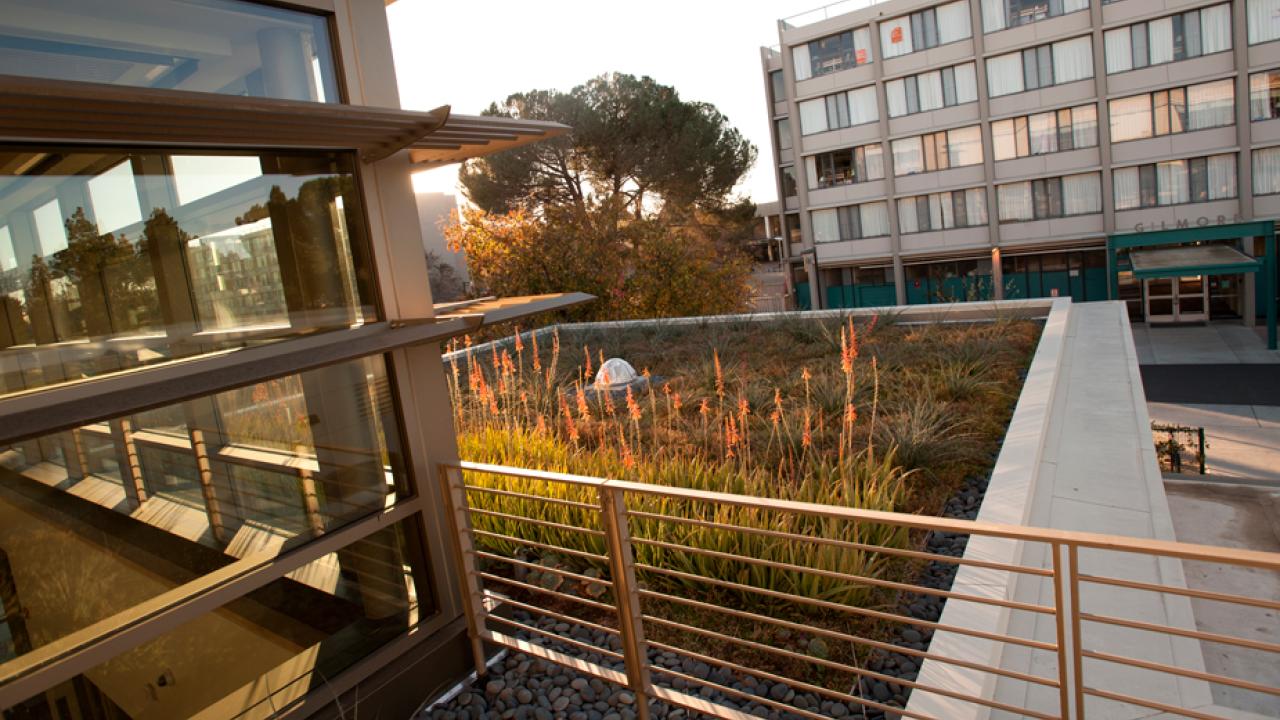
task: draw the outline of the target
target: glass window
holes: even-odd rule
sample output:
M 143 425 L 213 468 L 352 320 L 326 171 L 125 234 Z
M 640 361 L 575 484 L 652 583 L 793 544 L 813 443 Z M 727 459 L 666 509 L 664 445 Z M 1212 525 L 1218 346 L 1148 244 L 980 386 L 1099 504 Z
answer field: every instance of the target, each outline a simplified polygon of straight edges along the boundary
M 1120 169 L 1113 171 L 1114 196 L 1117 210 L 1145 207 L 1164 206 L 1237 197 L 1235 154 L 1223 154 L 1213 156 L 1161 162 Z
M 783 193 L 784 197 L 794 197 L 798 195 L 798 188 L 793 166 L 785 166 L 780 169 L 781 173 Z
M 1233 124 L 1235 107 L 1234 98 L 1235 83 L 1231 78 L 1218 81 L 1189 86 L 1186 90 L 1187 112 L 1187 129 L 1192 131 L 1208 128 L 1225 126 Z
M 1280 146 L 1253 150 L 1252 173 L 1253 192 L 1258 195 L 1264 195 L 1280 193 Z
M 785 78 L 782 70 L 776 70 L 769 73 L 771 97 L 772 102 L 777 103 L 784 101 L 787 98 L 785 86 Z
M 379 512 L 408 492 L 407 470 L 383 357 L 373 356 L 59 433 L 17 446 L 0 446 L 0 546 L 6 553 L 15 593 L 27 611 L 29 633 L 17 649 L 19 657 L 233 562 L 244 550 L 285 552 L 316 536 Z M 340 550 L 311 572 L 296 574 L 290 595 L 311 594 L 311 601 L 361 596 L 353 582 L 382 563 Z M 36 478 L 57 488 L 32 496 Z
M 967 0 L 954 2 L 884 21 L 880 24 L 882 55 L 886 58 L 899 56 L 971 37 L 971 28 Z
M 819 39 L 793 49 L 793 56 L 797 81 L 836 72 L 870 62 L 869 45 L 869 29 L 861 28 L 855 31 L 848 31 Z
M 1111 74 L 1154 65 L 1174 62 L 1231 49 L 1231 17 L 1229 4 L 1220 4 L 1107 31 L 1104 36 L 1107 72 Z
M 801 129 L 802 135 L 809 135 L 828 130 L 826 104 L 824 98 L 819 98 L 799 102 Z
M 985 32 L 990 33 L 1010 27 L 1014 27 L 1081 10 L 1088 10 L 1088 0 L 981 0 L 981 7 Z
M 1031 182 L 1019 182 L 997 186 L 997 193 L 998 215 L 1000 221 L 1010 221 L 1031 220 L 1034 216 L 1032 205 Z
M 1053 74 L 1052 84 L 1062 84 L 1093 77 L 1092 39 L 1086 35 L 1073 39 L 1059 42 L 1052 44 L 1052 52 Z
M 1004 221 L 1035 220 L 1101 212 L 1100 177 L 1096 172 L 1056 178 L 1046 178 L 997 186 L 997 200 L 999 207 L 999 220 Z
M 793 145 L 789 118 L 783 118 L 776 121 L 776 130 L 779 150 L 787 150 L 792 149 Z
M 0 65 L 6 73 L 52 79 L 334 103 L 340 101 L 327 23 L 324 16 L 240 0 L 207 0 L 197 3 L 163 3 L 152 0 L 113 0 L 110 4 L 88 0 L 63 0 L 55 14 L 45 0 L 10 0 L 5 11 L 9 17 L 26 16 L 26 23 L 6 28 L 7 40 L 0 52 Z
M 947 131 L 947 138 L 950 167 L 956 167 L 979 164 L 983 163 L 981 130 L 979 126 L 971 126 Z
M 16 251 L 13 244 L 12 234 L 7 226 L 0 226 L 0 271 L 8 271 L 16 269 L 18 265 Z
M 1111 125 L 1111 140 L 1117 142 L 1153 137 L 1154 131 L 1151 95 L 1145 94 L 1110 101 Z
M 1256 44 L 1280 39 L 1280 0 L 1247 0 L 1247 14 L 1248 40 L 1249 44 Z
M 158 717 L 267 717 L 297 703 L 310 689 L 322 687 L 351 666 L 437 613 L 427 560 L 421 556 L 421 534 L 413 521 L 400 521 L 310 563 L 290 574 L 98 665 L 63 684 L 17 705 L 18 717 L 72 717 L 59 712 L 68 697 L 78 698 L 80 708 L 91 708 L 94 714 L 75 717 L 141 717 L 153 713 Z M 31 596 L 20 576 L 15 586 L 19 601 Z M 27 644 L 37 631 L 26 622 L 20 643 Z
M 925 168 L 922 137 L 913 137 L 891 141 L 891 145 L 895 175 L 900 176 L 923 172 Z
M 1020 53 L 1011 53 L 1004 55 L 986 59 L 989 95 L 995 97 L 1024 91 L 1022 65 L 1022 57 Z
M 1227 79 L 1180 88 L 1174 88 L 1110 101 L 1112 141 L 1119 142 L 1230 125 L 1234 123 L 1234 80 Z
M 22 148 L 9 168 L 36 167 L 36 171 L 0 176 L 0 226 L 7 227 L 16 256 L 10 272 L 9 319 L 18 321 L 17 333 L 41 345 L 70 340 L 92 340 L 97 357 L 92 363 L 29 349 L 32 372 L 0 382 L 0 395 L 76 379 L 322 329 L 339 329 L 376 318 L 365 225 L 351 154 L 299 153 L 192 155 L 145 151 L 84 152 Z M 129 345 L 102 342 L 119 336 L 135 338 Z M 56 198 L 81 198 L 81 206 Z
M 877 121 L 879 119 L 876 92 L 874 85 L 861 88 L 847 92 L 848 114 L 844 126 L 853 125 L 859 125 Z
M 1280 70 L 1271 70 L 1250 75 L 1250 109 L 1251 119 L 1255 121 L 1274 119 L 1280 116 Z

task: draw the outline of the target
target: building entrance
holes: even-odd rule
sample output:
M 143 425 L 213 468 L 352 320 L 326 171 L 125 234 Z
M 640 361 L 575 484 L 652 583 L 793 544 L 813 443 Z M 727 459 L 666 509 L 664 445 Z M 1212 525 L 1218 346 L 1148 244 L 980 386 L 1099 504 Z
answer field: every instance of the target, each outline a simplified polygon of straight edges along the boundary
M 1151 324 L 1203 322 L 1209 319 L 1208 286 L 1205 276 L 1201 275 L 1167 278 L 1155 278 L 1144 280 L 1145 314 L 1147 322 Z

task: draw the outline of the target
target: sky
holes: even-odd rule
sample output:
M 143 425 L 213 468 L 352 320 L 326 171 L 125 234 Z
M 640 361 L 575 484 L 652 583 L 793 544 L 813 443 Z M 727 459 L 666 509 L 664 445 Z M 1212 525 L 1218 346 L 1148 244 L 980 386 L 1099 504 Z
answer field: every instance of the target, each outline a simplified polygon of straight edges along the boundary
M 513 93 L 536 89 L 568 90 L 598 75 L 613 71 L 647 76 L 676 88 L 682 98 L 713 103 L 758 149 L 758 161 L 736 191 L 758 203 L 776 200 L 776 188 L 769 158 L 772 153 L 759 47 L 778 44 L 777 20 L 824 5 L 823 0 L 648 0 L 636 3 L 605 0 L 470 0 L 464 3 L 435 0 L 399 0 L 387 8 L 402 107 L 421 111 L 447 104 L 457 113 L 474 114 Z M 452 191 L 456 184 L 457 165 L 421 173 L 414 180 L 419 192 Z

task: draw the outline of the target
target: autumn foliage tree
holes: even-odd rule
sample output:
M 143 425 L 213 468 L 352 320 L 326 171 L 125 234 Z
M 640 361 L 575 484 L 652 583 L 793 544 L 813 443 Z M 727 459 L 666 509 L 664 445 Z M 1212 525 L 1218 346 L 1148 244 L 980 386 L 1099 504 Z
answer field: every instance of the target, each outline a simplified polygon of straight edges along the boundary
M 743 247 L 750 236 L 753 205 L 731 196 L 734 188 L 755 160 L 756 150 L 711 104 L 682 100 L 674 89 L 646 77 L 615 74 L 598 77 L 568 92 L 540 90 L 513 95 L 484 114 L 561 122 L 573 129 L 565 135 L 466 163 L 460 172 L 460 182 L 471 205 L 444 230 L 453 248 L 465 251 L 473 281 L 484 292 L 501 295 L 578 291 L 595 294 L 600 300 L 576 312 L 581 318 L 610 319 L 719 313 L 744 309 L 750 294 L 747 279 L 752 265 Z

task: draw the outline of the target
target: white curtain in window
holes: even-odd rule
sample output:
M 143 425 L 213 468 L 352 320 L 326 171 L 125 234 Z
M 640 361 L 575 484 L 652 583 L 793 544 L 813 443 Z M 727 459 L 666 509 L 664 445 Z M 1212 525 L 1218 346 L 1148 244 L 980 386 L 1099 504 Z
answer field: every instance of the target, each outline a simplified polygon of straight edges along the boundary
M 1073 39 L 1054 43 L 1052 47 L 1052 51 L 1054 70 L 1054 84 L 1060 84 L 1093 77 L 1092 50 L 1091 40 L 1088 35 Z
M 880 179 L 885 177 L 883 154 L 882 146 L 878 144 L 864 146 L 866 168 L 868 179 Z
M 899 225 L 899 232 L 904 234 L 919 232 L 917 209 L 917 197 L 909 197 L 896 200 L 897 206 Z
M 967 219 L 970 226 L 986 224 L 988 222 L 986 204 L 986 193 L 985 189 L 977 188 L 965 190 Z
M 1207 157 L 1208 195 L 1210 200 L 1237 198 L 1237 184 L 1236 157 L 1234 153 Z
M 1024 91 L 1021 53 L 1017 52 L 986 59 L 986 63 L 989 95 L 995 97 Z
M 931 228 L 936 229 L 952 228 L 955 226 L 954 207 L 951 193 L 940 193 L 928 195 Z
M 813 226 L 814 238 L 815 243 L 832 242 L 839 240 L 839 224 L 836 209 L 826 209 L 824 210 L 816 210 L 811 213 L 811 218 Z
M 1058 148 L 1056 112 L 1034 114 L 1029 117 L 1028 127 L 1029 131 L 1029 145 L 1030 153 L 1034 155 L 1056 152 Z
M 1250 76 L 1250 115 L 1253 120 L 1270 119 L 1270 79 L 1271 73 L 1261 72 Z
M 808 43 L 793 48 L 793 63 L 795 76 L 797 81 L 805 80 L 812 76 L 812 68 Z
M 1260 195 L 1280 193 L 1280 147 L 1272 147 L 1254 151 L 1252 164 L 1253 184 L 1253 192 Z
M 789 118 L 783 118 L 777 121 L 777 130 L 779 141 L 779 148 L 783 150 L 792 149 L 792 138 Z
M 810 156 L 805 158 L 807 183 L 807 187 L 811 189 L 819 187 L 818 182 L 816 157 Z
M 1100 177 L 1096 172 L 1087 174 L 1075 175 L 1062 178 L 1063 209 L 1064 215 L 1075 215 L 1095 213 L 1101 212 Z
M 881 56 L 885 59 L 907 54 L 913 51 L 910 23 L 910 16 L 906 15 L 880 23 L 880 28 L 882 52 Z
M 1016 158 L 1017 154 L 1014 125 L 1014 120 L 1008 119 L 993 122 L 991 128 L 993 143 L 993 154 L 994 160 L 999 161 Z
M 1190 86 L 1187 90 L 1188 130 L 1194 130 L 1229 125 L 1233 123 L 1234 111 L 1234 81 L 1230 79 Z
M 1113 192 L 1116 211 L 1140 207 L 1141 202 L 1139 180 L 1139 171 L 1137 167 L 1131 167 L 1113 170 Z
M 1280 0 L 1248 0 L 1247 7 L 1248 42 L 1254 44 L 1280 39 Z
M 917 84 L 920 110 L 925 111 L 939 109 L 944 105 L 941 71 L 932 71 L 917 75 Z
M 874 85 L 854 90 L 848 92 L 849 117 L 851 126 L 878 121 L 878 111 L 876 93 Z
M 1109 30 L 1104 33 L 1104 41 L 1106 61 L 1106 72 L 1110 74 L 1132 70 L 1132 46 L 1130 28 L 1123 27 L 1117 29 Z
M 801 130 L 803 135 L 808 135 L 828 130 L 825 97 L 799 102 Z
M 1171 205 L 1189 202 L 1189 187 L 1187 165 L 1185 160 L 1164 161 L 1156 164 L 1157 189 L 1158 205 Z
M 1202 54 L 1209 54 L 1229 50 L 1232 46 L 1232 37 L 1230 5 L 1223 4 L 1201 9 Z
M 893 140 L 891 146 L 895 176 L 899 176 L 922 172 L 924 170 L 921 138 L 916 137 Z
M 1097 124 L 1097 113 L 1096 106 L 1092 104 L 1073 107 L 1071 112 L 1073 148 L 1092 147 L 1098 145 Z
M 1165 17 L 1148 22 L 1148 37 L 1149 63 L 1153 65 L 1171 62 L 1174 58 L 1174 51 L 1173 42 L 1174 38 L 1172 17 Z
M 859 206 L 861 216 L 862 234 L 863 238 L 889 235 L 889 224 L 888 207 L 886 202 L 880 202 L 870 203 Z
M 889 81 L 885 84 L 885 88 L 887 104 L 887 110 L 890 117 L 899 117 L 907 114 L 907 104 L 904 78 Z
M 1089 6 L 1089 0 L 1064 0 L 1063 7 L 1063 13 L 1069 13 L 1082 10 L 1086 10 Z
M 950 167 L 956 167 L 979 164 L 983 163 L 982 140 L 980 126 L 971 126 L 948 131 L 947 139 Z
M 1007 25 L 1007 17 L 1005 9 L 1005 0 L 981 0 L 981 5 L 983 20 L 983 24 L 985 32 L 989 33 L 1004 29 Z
M 1029 220 L 1033 219 L 1031 182 L 1020 182 L 997 186 L 998 217 L 1000 221 Z
M 968 0 L 959 0 L 936 8 L 939 44 L 944 44 L 971 37 L 970 14 Z
M 971 63 L 954 66 L 954 71 L 956 91 L 956 100 L 958 104 L 977 101 L 977 86 L 975 65 Z
M 855 61 L 859 64 L 867 63 L 873 61 L 872 52 L 872 45 L 868 26 L 864 26 L 853 30 L 853 37 L 855 52 Z

